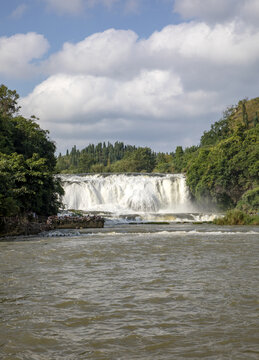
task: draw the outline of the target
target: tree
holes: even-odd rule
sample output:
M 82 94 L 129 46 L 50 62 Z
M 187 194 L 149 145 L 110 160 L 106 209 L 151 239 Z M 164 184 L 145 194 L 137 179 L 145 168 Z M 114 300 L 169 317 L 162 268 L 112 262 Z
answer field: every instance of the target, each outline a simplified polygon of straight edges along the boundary
M 38 124 L 34 121 L 34 118 L 28 119 L 15 115 L 19 108 L 17 106 L 18 94 L 14 91 L 8 90 L 3 84 L 0 88 L 0 216 L 7 216 L 24 214 L 33 211 L 41 215 L 48 215 L 57 213 L 60 203 L 60 196 L 63 192 L 60 181 L 54 174 L 56 162 L 55 155 L 55 145 L 49 138 L 48 131 L 42 130 Z
M 249 123 L 248 122 L 248 116 L 246 108 L 246 100 L 243 100 L 242 103 L 242 110 L 243 122 L 246 128 L 248 128 Z
M 128 162 L 129 166 L 129 170 L 127 171 L 134 172 L 152 172 L 155 166 L 155 154 L 152 152 L 150 148 L 146 147 L 139 147 L 139 148 L 130 153 L 126 154 L 125 159 Z
M 182 171 L 183 165 L 183 160 L 184 152 L 182 146 L 177 146 L 173 158 L 174 171 L 177 173 L 180 173 Z
M 193 195 L 199 200 L 203 201 L 205 199 L 219 205 L 224 208 L 230 208 L 235 206 L 243 194 L 248 190 L 253 188 L 258 183 L 259 153 L 259 126 L 246 130 L 243 124 L 238 124 L 232 136 L 219 142 L 215 145 L 210 147 L 203 147 L 199 149 L 198 154 L 188 166 L 187 175 L 187 182 Z
M 2 84 L 0 87 L 0 114 L 10 116 L 12 116 L 19 111 L 20 107 L 16 105 L 19 98 L 19 96 L 15 90 L 9 90 L 6 86 Z
M 20 116 L 12 118 L 13 125 L 14 123 L 13 139 L 15 151 L 23 154 L 26 159 L 32 157 L 35 152 L 41 157 L 43 157 L 48 160 L 49 167 L 53 172 L 56 164 L 55 151 L 56 148 L 55 145 L 49 138 L 49 131 L 41 129 L 39 125 L 32 119 L 26 119 L 23 117 Z
M 173 159 L 172 155 L 162 153 L 158 153 L 156 157 L 156 165 L 154 170 L 153 170 L 154 172 L 163 173 L 171 173 L 173 169 Z
M 205 131 L 202 136 L 200 141 L 200 145 L 203 146 L 209 146 L 214 145 L 218 142 L 228 137 L 230 133 L 229 120 L 228 118 L 223 118 L 223 119 L 211 125 L 211 129 L 209 131 Z
M 0 216 L 23 214 L 32 211 L 42 215 L 49 215 L 57 212 L 60 205 L 59 195 L 63 193 L 61 186 L 57 178 L 53 177 L 52 174 L 49 170 L 46 159 L 40 157 L 35 153 L 33 157 L 26 160 L 22 154 L 13 153 L 12 155 L 1 154 L 0 161 L 0 177 L 1 181 L 0 192 Z
M 78 172 L 83 173 L 85 173 L 90 172 L 91 166 L 94 165 L 94 160 L 93 156 L 88 154 L 85 152 L 81 152 L 79 159 Z

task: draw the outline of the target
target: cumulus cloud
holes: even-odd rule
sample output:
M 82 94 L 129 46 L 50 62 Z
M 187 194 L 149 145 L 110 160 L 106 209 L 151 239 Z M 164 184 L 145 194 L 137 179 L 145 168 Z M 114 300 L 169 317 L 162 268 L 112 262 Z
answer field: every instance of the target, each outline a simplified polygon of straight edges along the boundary
M 235 66 L 243 65 L 248 66 L 259 60 L 259 53 L 259 31 L 256 32 L 247 27 L 240 27 L 234 22 L 221 25 L 209 25 L 205 23 L 191 23 L 167 26 L 159 32 L 155 32 L 146 40 L 140 40 L 134 31 L 116 30 L 112 29 L 92 35 L 75 44 L 65 43 L 61 51 L 51 56 L 44 64 L 45 71 L 49 74 L 60 72 L 75 74 L 88 74 L 101 76 L 124 77 L 135 75 L 141 68 L 168 68 L 172 69 L 187 62 L 193 64 L 197 61 L 213 65 L 222 66 L 230 65 Z
M 51 75 L 61 72 L 72 75 L 91 75 L 97 77 L 105 77 L 127 81 L 137 76 L 144 70 L 150 71 L 155 70 L 168 71 L 178 74 L 185 91 L 206 90 L 220 91 L 224 87 L 230 88 L 232 84 L 237 84 L 239 79 L 246 83 L 244 79 L 248 79 L 251 75 L 256 76 L 259 57 L 259 32 L 247 27 L 241 27 L 234 22 L 224 24 L 210 25 L 203 23 L 190 22 L 177 25 L 170 25 L 158 32 L 153 33 L 148 39 L 139 39 L 135 32 L 110 29 L 102 33 L 93 34 L 77 44 L 66 43 L 61 51 L 51 56 L 43 65 L 46 74 Z
M 248 21 L 256 25 L 258 24 L 259 16 L 259 4 L 258 0 L 205 0 L 175 0 L 174 5 L 174 11 L 180 14 L 183 19 L 196 19 L 212 23 L 220 23 L 233 20 Z
M 69 43 L 65 43 L 62 50 L 49 58 L 44 65 L 46 71 L 51 74 L 56 73 L 57 71 L 74 74 L 97 74 L 101 76 L 114 73 L 120 71 L 124 73 L 128 70 L 125 67 L 126 64 L 129 72 L 130 69 L 129 62 L 132 57 L 136 49 L 137 35 L 132 31 L 117 30 L 111 29 L 101 33 L 93 34 L 82 41 L 75 44 Z
M 201 119 L 204 115 L 204 103 L 209 104 L 211 111 L 215 111 L 214 104 L 216 94 L 196 90 L 184 94 L 179 76 L 169 71 L 154 70 L 150 71 L 143 70 L 139 75 L 127 81 L 105 77 L 98 77 L 90 75 L 72 75 L 60 74 L 52 76 L 35 88 L 31 94 L 21 100 L 23 114 L 27 116 L 35 114 L 40 117 L 42 126 L 50 130 L 53 137 L 59 141 L 59 149 L 63 149 L 69 145 L 108 140 L 112 141 L 121 140 L 130 143 L 151 145 L 160 150 L 167 150 L 173 147 L 173 141 L 179 141 L 178 137 L 180 132 L 184 133 L 184 129 L 193 117 L 198 115 Z M 187 126 L 197 132 L 195 121 Z M 156 141 L 160 142 L 163 138 L 163 144 L 157 145 Z
M 183 18 L 188 19 L 196 18 L 205 20 L 214 21 L 220 21 L 228 19 L 233 16 L 233 9 L 235 11 L 240 2 L 244 1 L 242 0 L 209 0 L 203 1 L 205 0 L 175 0 L 174 7 L 174 11 L 180 14 Z
M 39 59 L 45 54 L 49 47 L 48 41 L 42 35 L 32 32 L 25 34 L 17 34 L 10 37 L 0 37 L 0 74 L 7 76 L 16 77 L 14 76 L 21 77 L 30 76 L 34 73 L 35 67 L 32 62 L 35 59 Z
M 182 94 L 182 89 L 179 77 L 167 71 L 154 70 L 152 71 L 144 71 L 138 76 L 128 81 L 115 80 L 110 78 L 79 75 L 74 75 L 59 74 L 51 77 L 35 88 L 33 92 L 27 97 L 22 100 L 23 111 L 28 116 L 32 109 L 44 121 L 51 119 L 56 122 L 70 122 L 72 117 L 76 118 L 76 122 L 92 121 L 96 122 L 98 119 L 111 118 L 118 118 L 130 116 L 150 117 L 150 116 L 158 118 L 167 117 L 168 107 L 171 109 L 173 97 Z
M 244 27 L 240 27 L 234 22 L 224 24 L 219 24 L 211 26 L 205 23 L 192 23 L 184 23 L 177 25 L 166 26 L 161 32 L 157 32 L 152 35 L 148 41 L 153 52 L 167 52 L 167 55 L 170 56 L 170 61 L 179 56 L 184 59 L 190 59 L 193 63 L 197 58 L 200 62 L 204 60 L 209 63 L 226 65 L 229 64 L 233 65 L 248 64 L 258 59 L 259 53 L 259 49 L 256 45 L 259 40 L 259 31 L 255 32 L 248 28 Z
M 61 50 L 42 63 L 42 68 L 49 78 L 34 88 L 31 94 L 20 100 L 25 116 L 33 114 L 40 117 L 42 126 L 50 130 L 52 135 L 58 142 L 59 149 L 75 144 L 84 145 L 91 141 L 120 140 L 130 143 L 152 145 L 153 149 L 168 151 L 178 144 L 189 145 L 197 143 L 204 129 L 208 129 L 210 123 L 216 120 L 227 105 L 235 104 L 239 99 L 258 95 L 259 30 L 233 21 L 222 24 L 210 24 L 203 22 L 191 22 L 168 26 L 146 39 L 139 39 L 134 31 L 116 30 L 112 29 L 92 35 L 77 43 L 65 43 Z

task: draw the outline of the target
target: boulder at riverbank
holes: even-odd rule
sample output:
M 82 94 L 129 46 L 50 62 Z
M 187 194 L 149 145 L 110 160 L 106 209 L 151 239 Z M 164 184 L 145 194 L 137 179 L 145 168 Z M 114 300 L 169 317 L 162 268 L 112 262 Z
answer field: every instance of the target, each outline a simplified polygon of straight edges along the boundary
M 16 216 L 14 217 L 0 217 L 0 237 L 10 236 L 29 235 L 35 235 L 41 232 L 51 230 L 51 229 L 46 222 L 47 218 L 47 217 L 40 219 L 31 219 L 30 216 Z
M 55 229 L 71 229 L 90 228 L 102 228 L 104 225 L 104 220 L 102 217 L 98 216 L 92 216 L 88 215 L 86 216 L 50 216 L 47 221 L 48 225 Z
M 37 217 L 32 217 L 27 215 L 22 217 L 17 216 L 13 217 L 0 217 L 0 237 L 12 236 L 27 235 L 35 235 L 40 233 L 44 231 L 59 229 L 69 229 L 92 228 L 102 228 L 104 225 L 104 219 L 99 216 L 89 216 L 91 215 L 83 216 L 61 216 Z

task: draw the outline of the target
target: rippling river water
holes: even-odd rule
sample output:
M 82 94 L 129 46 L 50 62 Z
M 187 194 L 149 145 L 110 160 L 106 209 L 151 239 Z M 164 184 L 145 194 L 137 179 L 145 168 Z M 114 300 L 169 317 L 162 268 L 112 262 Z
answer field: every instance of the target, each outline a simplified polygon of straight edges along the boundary
M 138 359 L 259 359 L 258 308 L 259 249 L 258 228 L 248 227 L 222 227 L 207 225 L 176 224 L 172 225 L 129 225 L 76 232 L 62 236 L 42 236 L 11 239 L 0 242 L 0 266 L 1 272 L 0 295 L 0 358 L 4 360 L 25 360 Z

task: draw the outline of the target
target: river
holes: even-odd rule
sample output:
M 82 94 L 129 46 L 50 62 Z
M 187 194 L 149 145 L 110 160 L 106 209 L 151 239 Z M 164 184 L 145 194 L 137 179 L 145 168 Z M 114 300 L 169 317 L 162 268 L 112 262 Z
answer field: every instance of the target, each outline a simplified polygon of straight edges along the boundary
M 84 359 L 121 360 L 214 359 L 259 359 L 258 309 L 259 248 L 258 227 L 221 227 L 209 224 L 173 224 L 169 225 L 139 224 L 109 225 L 102 229 L 71 231 L 57 231 L 36 236 L 5 239 L 0 242 L 0 265 L 1 275 L 0 298 L 0 360 L 79 360 Z

